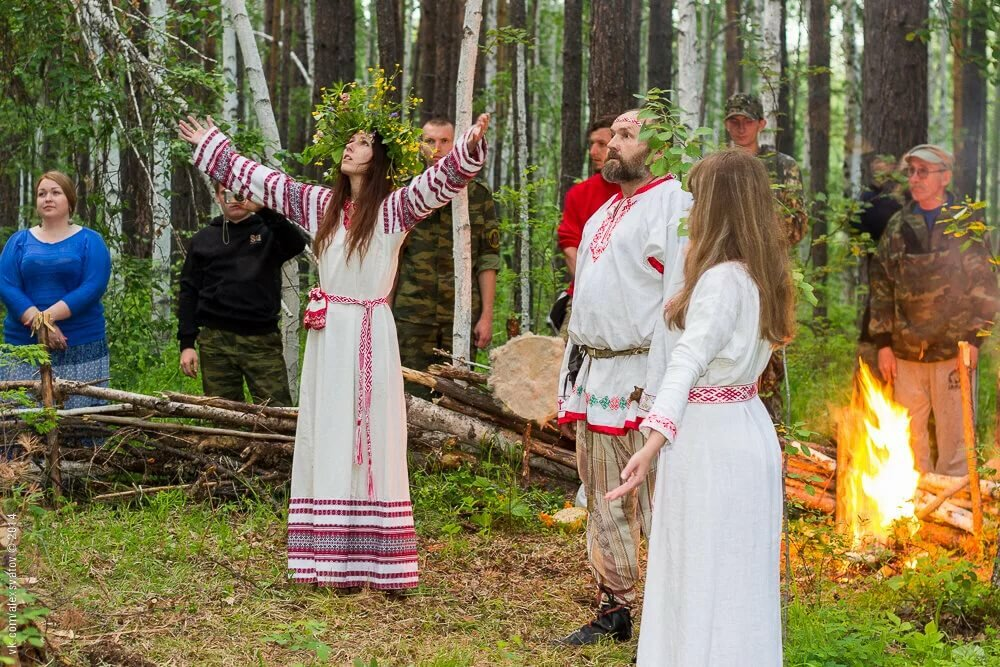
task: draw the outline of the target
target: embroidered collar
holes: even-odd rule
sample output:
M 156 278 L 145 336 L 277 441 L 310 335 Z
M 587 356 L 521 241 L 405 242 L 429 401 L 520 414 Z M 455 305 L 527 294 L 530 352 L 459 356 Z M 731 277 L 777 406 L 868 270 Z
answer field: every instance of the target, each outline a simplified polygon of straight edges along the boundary
M 620 191 L 612 198 L 605 218 L 591 242 L 589 248 L 593 262 L 597 260 L 608 246 L 613 231 L 634 205 L 638 196 L 665 182 L 675 179 L 674 175 L 669 174 L 657 178 L 636 190 L 631 196 L 625 197 Z

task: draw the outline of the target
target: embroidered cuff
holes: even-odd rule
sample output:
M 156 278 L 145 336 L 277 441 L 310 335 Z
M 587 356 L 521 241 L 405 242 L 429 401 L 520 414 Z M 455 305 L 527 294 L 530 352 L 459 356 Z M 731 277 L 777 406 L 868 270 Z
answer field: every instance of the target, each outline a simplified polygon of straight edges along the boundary
M 667 440 L 669 444 L 675 440 L 677 432 L 677 427 L 672 420 L 657 413 L 651 413 L 643 420 L 642 427 L 657 431 L 663 435 Z

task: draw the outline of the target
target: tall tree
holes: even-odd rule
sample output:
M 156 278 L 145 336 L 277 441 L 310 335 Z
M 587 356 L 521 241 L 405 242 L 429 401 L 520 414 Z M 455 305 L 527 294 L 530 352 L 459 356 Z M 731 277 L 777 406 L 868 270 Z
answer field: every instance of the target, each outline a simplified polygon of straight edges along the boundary
M 811 260 L 814 268 L 819 272 L 821 282 L 826 283 L 825 271 L 827 264 L 827 228 L 826 199 L 815 196 L 819 193 L 826 193 L 829 164 L 830 142 L 830 0 L 809 0 L 809 63 L 811 74 L 808 80 L 810 161 L 810 183 L 813 196 Z M 823 290 L 818 290 L 819 301 L 814 310 L 815 317 L 826 317 L 826 296 Z
M 389 76 L 393 75 L 397 67 L 402 68 L 404 51 L 403 38 L 403 9 L 401 0 L 377 0 L 377 11 L 379 55 L 379 63 Z M 403 86 L 401 80 L 396 80 L 395 85 L 396 91 L 390 91 L 388 96 L 397 103 L 401 103 L 403 95 Z
M 762 86 L 760 96 L 767 124 L 762 132 L 761 143 L 776 146 L 776 133 L 780 128 L 778 120 L 779 115 L 780 85 L 781 76 L 782 10 L 783 0 L 763 0 L 763 17 L 761 46 Z
M 656 88 L 667 90 L 672 88 L 674 27 L 672 17 L 674 5 L 674 0 L 650 0 L 648 45 L 647 54 L 647 83 L 649 88 Z
M 623 37 L 629 15 L 630 0 L 603 0 L 591 3 L 591 31 L 590 52 L 595 55 L 590 60 L 588 87 L 591 118 L 595 119 L 607 114 L 618 113 L 635 106 L 634 89 L 630 89 L 623 70 L 630 59 L 638 61 L 638 53 L 630 53 L 625 49 L 630 46 L 637 49 L 638 45 Z
M 926 142 L 928 121 L 927 89 L 928 81 L 927 45 L 920 39 L 908 39 L 908 35 L 918 32 L 925 26 L 928 16 L 928 3 L 924 0 L 880 0 L 864 2 L 864 25 L 862 126 L 864 153 L 863 170 L 867 179 L 871 155 L 886 153 L 899 156 L 915 145 Z
M 461 0 L 441 0 L 431 3 L 422 3 L 417 48 L 418 67 L 416 80 L 418 95 L 423 101 L 421 112 L 421 122 L 433 116 L 450 117 L 454 111 L 456 102 L 456 84 L 464 4 Z
M 705 69 L 706 65 L 702 51 L 699 47 L 699 38 L 697 18 L 698 3 L 693 0 L 679 0 L 678 36 L 678 103 L 681 110 L 681 119 L 690 130 L 702 124 L 701 112 L 703 108 Z
M 338 81 L 352 81 L 355 77 L 356 63 L 355 52 L 356 46 L 355 27 L 356 13 L 354 0 L 315 0 L 314 15 L 315 61 L 314 104 L 319 103 L 322 88 Z
M 724 31 L 725 47 L 725 88 L 727 97 L 743 90 L 742 75 L 743 45 L 741 32 L 742 20 L 742 0 L 725 0 L 726 20 Z
M 791 155 L 795 155 L 795 133 L 794 126 L 795 116 L 791 109 L 791 100 L 792 96 L 790 86 L 787 41 L 787 0 L 780 0 L 780 36 L 779 55 L 780 71 L 778 83 L 777 135 L 775 144 L 778 151 Z
M 623 22 L 621 37 L 621 58 L 618 62 L 621 74 L 624 78 L 624 86 L 629 100 L 625 109 L 635 107 L 636 101 L 633 95 L 639 91 L 640 85 L 640 62 L 641 40 L 642 6 L 641 0 L 625 0 L 624 7 L 624 14 L 618 19 Z
M 954 52 L 952 66 L 953 94 L 952 135 L 955 160 L 954 178 L 952 187 L 958 196 L 982 197 L 984 193 L 978 191 L 979 148 L 985 147 L 986 109 L 986 56 L 988 12 L 987 0 L 955 0 L 952 6 L 951 35 Z
M 515 187 L 521 192 L 518 199 L 519 237 L 517 270 L 519 274 L 519 289 L 516 300 L 520 309 L 520 331 L 525 332 L 530 331 L 531 299 L 530 275 L 531 271 L 531 242 L 529 218 L 529 195 L 527 187 L 529 157 L 527 135 L 528 123 L 527 118 L 526 63 L 525 44 L 519 40 L 515 47 L 514 109 L 515 165 Z M 526 28 L 525 0 L 511 0 L 511 26 L 522 30 Z
M 583 153 L 581 143 L 582 55 L 582 0 L 566 0 L 564 8 L 562 63 L 563 67 L 561 125 L 561 165 L 559 189 L 559 203 L 564 200 L 566 192 L 580 176 L 583 168 Z
M 846 127 L 844 147 L 844 161 L 845 193 L 850 197 L 855 196 L 860 190 L 861 169 L 860 116 L 860 59 L 856 43 L 856 30 L 860 18 L 857 0 L 846 0 L 843 7 L 843 49 L 845 65 L 845 121 Z
M 457 358 L 471 358 L 472 302 L 472 283 L 473 279 L 471 225 L 467 190 L 463 187 L 453 201 L 453 254 L 455 285 L 455 298 L 453 322 L 452 352 Z M 480 27 L 482 20 L 482 0 L 466 0 L 456 90 L 455 128 L 457 137 L 461 136 L 472 123 L 473 94 Z

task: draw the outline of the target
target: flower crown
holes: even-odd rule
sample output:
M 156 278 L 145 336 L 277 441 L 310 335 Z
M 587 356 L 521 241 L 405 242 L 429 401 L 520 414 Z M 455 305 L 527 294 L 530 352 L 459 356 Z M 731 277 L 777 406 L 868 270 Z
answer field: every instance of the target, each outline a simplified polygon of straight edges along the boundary
M 397 89 L 393 82 L 399 72 L 388 78 L 383 69 L 368 68 L 368 72 L 376 74 L 372 84 L 337 83 L 323 90 L 322 100 L 313 113 L 316 129 L 313 139 L 313 145 L 306 148 L 303 155 L 306 160 L 320 166 L 326 163 L 333 163 L 324 175 L 329 179 L 340 164 L 347 143 L 358 132 L 377 132 L 385 145 L 390 164 L 388 177 L 396 188 L 424 170 L 425 165 L 421 157 L 421 130 L 403 117 L 401 106 L 388 96 Z M 408 100 L 411 108 L 416 108 L 422 100 L 412 97 Z

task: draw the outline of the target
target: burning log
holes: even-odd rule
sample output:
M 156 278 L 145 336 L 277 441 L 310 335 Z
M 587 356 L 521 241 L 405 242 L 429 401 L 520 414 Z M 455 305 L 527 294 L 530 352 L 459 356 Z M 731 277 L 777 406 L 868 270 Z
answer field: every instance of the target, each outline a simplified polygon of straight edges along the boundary
M 969 478 L 966 476 L 959 479 L 949 487 L 944 489 L 934 497 L 932 501 L 920 508 L 916 514 L 918 519 L 924 519 L 940 506 L 944 502 L 969 485 Z

